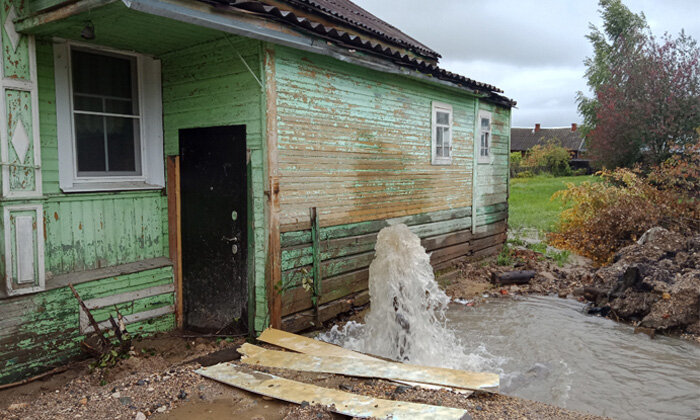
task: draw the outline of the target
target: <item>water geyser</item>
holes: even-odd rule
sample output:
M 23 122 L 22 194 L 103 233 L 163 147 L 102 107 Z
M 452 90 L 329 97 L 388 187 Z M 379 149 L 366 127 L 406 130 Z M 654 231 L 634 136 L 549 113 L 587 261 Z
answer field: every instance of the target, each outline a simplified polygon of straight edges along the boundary
M 483 360 L 480 356 L 466 354 L 454 332 L 446 326 L 446 312 L 450 299 L 439 287 L 435 279 L 429 256 L 421 245 L 419 238 L 403 223 L 381 229 L 375 247 L 376 255 L 369 269 L 369 288 L 371 307 L 365 318 L 365 324 L 350 323 L 341 328 L 336 327 L 318 337 L 322 340 L 335 343 L 355 350 L 416 364 L 458 368 L 480 368 Z

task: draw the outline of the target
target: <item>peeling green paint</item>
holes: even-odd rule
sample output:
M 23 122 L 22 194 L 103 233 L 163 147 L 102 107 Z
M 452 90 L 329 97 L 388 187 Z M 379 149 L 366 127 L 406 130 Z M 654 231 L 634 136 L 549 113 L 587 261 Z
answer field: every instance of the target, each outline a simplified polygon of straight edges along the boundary
M 0 300 L 0 383 L 8 382 L 45 368 L 80 353 L 79 342 L 85 338 L 79 331 L 79 309 L 78 304 L 68 286 L 37 294 Z M 147 288 L 172 282 L 172 271 L 171 266 L 132 274 L 83 283 L 76 285 L 76 289 L 84 300 L 118 294 Z M 141 299 L 118 305 L 122 314 L 126 315 L 173 304 L 173 293 L 160 295 Z M 174 315 L 168 314 L 155 319 L 129 324 L 127 328 L 132 333 L 145 335 L 174 328 Z M 109 311 L 114 315 L 113 309 L 106 308 L 94 311 L 98 321 L 107 319 Z

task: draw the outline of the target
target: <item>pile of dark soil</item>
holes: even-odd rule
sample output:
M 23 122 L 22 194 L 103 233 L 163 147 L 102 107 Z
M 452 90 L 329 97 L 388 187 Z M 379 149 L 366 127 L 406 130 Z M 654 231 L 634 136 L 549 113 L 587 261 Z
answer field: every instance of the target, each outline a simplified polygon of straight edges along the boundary
M 637 243 L 619 250 L 612 265 L 601 268 L 594 273 L 592 286 L 579 291 L 581 295 L 592 301 L 594 306 L 593 310 L 655 331 L 700 334 L 700 233 L 693 236 L 684 236 L 659 227 L 655 227 L 646 232 Z
M 492 263 L 465 263 L 460 268 L 460 276 L 443 285 L 447 294 L 456 300 L 472 300 L 476 304 L 485 297 L 507 297 L 511 295 L 557 295 L 562 298 L 574 296 L 580 300 L 590 302 L 589 313 L 608 317 L 620 321 L 628 322 L 648 333 L 688 334 L 692 337 L 700 337 L 700 234 L 684 235 L 656 226 L 647 232 L 636 243 L 619 250 L 610 266 L 595 269 L 591 262 L 580 258 L 562 267 L 538 252 L 518 247 L 511 249 L 512 264 L 503 266 Z M 534 276 L 526 284 L 503 285 L 494 280 L 501 274 L 521 270 L 534 271 Z

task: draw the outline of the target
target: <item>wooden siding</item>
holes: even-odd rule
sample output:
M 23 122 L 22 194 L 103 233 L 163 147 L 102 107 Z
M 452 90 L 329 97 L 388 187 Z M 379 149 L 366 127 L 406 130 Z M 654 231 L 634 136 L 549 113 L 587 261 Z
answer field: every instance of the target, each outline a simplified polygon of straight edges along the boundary
M 492 111 L 492 163 L 478 165 L 476 185 L 473 189 L 475 99 L 467 94 L 397 76 L 371 71 L 329 58 L 278 47 L 276 51 L 279 188 L 281 208 L 281 276 L 283 328 L 296 331 L 311 327 L 316 320 L 324 321 L 353 306 L 367 303 L 368 268 L 373 258 L 377 232 L 383 227 L 395 223 L 406 223 L 421 238 L 423 246 L 431 253 L 431 262 L 439 275 L 454 276 L 456 262 L 497 254 L 506 238 L 509 110 L 480 101 L 479 109 Z M 453 145 L 451 165 L 431 165 L 432 101 L 450 104 L 453 110 Z M 314 261 L 309 218 L 309 207 L 316 207 L 320 218 L 320 257 Z M 301 285 L 308 282 L 315 268 L 322 276 L 318 315 L 313 308 L 311 292 Z M 472 212 L 472 190 L 476 196 Z
M 70 357 L 80 354 L 79 342 L 85 338 L 80 332 L 80 311 L 77 301 L 68 287 L 62 287 L 42 293 L 0 300 L 0 383 L 8 382 L 48 368 Z M 103 298 L 163 285 L 172 284 L 172 271 L 171 266 L 152 270 L 90 282 L 82 283 L 75 286 L 82 299 Z M 132 299 L 117 306 L 123 315 L 132 315 L 173 305 L 174 299 L 172 291 L 152 296 Z M 159 317 L 128 325 L 128 330 L 135 334 L 145 334 L 174 328 L 174 315 L 167 314 Z M 98 322 L 106 320 L 110 311 L 114 315 L 113 308 L 108 307 L 94 312 Z
M 281 47 L 277 49 L 278 123 L 278 141 L 282 232 L 308 227 L 308 207 L 317 206 L 322 226 L 343 224 L 471 206 L 471 176 L 473 152 L 474 98 L 441 88 L 404 78 L 372 71 L 328 58 Z M 453 105 L 453 158 L 451 166 L 431 165 L 431 110 L 432 100 Z
M 264 208 L 265 204 L 263 179 L 265 155 L 263 151 L 264 121 L 262 88 L 255 79 L 261 80 L 262 70 L 262 47 L 260 42 L 240 37 L 228 36 L 211 42 L 164 55 L 162 59 L 163 78 L 164 144 L 166 155 L 179 154 L 179 129 L 242 124 L 246 126 L 246 136 L 250 159 L 249 195 L 252 199 L 249 223 L 253 225 L 253 235 L 249 235 L 249 254 L 253 257 L 248 272 L 248 280 L 255 283 L 256 307 L 255 329 L 260 331 L 264 328 L 267 314 L 265 292 L 265 237 Z M 251 74 L 242 60 L 256 73 Z
M 378 231 L 385 226 L 403 222 L 421 238 L 421 243 L 430 254 L 431 264 L 439 275 L 453 275 L 456 263 L 472 258 L 476 259 L 496 253 L 505 241 L 506 221 L 491 223 L 476 235 L 471 232 L 471 207 L 447 210 L 391 219 L 363 222 L 346 225 L 325 227 L 320 229 L 320 258 L 317 262 L 322 276 L 322 294 L 319 300 L 322 321 L 329 319 L 340 312 L 348 310 L 353 306 L 366 303 L 369 275 L 369 266 L 374 257 L 374 248 Z M 302 282 L 309 282 L 315 262 L 313 256 L 310 230 L 282 233 L 282 293 L 284 328 L 291 331 L 297 331 L 311 327 L 314 319 L 311 291 L 304 288 Z M 499 207 L 485 209 L 491 214 L 496 213 Z
M 63 197 L 52 197 L 44 202 L 44 222 L 46 229 L 46 270 L 54 275 L 93 269 L 143 260 L 164 255 L 164 233 L 161 220 L 163 201 L 159 194 L 132 192 L 108 195 L 100 194 L 82 194 Z
M 477 169 L 476 201 L 477 213 L 476 225 L 481 226 L 493 222 L 496 216 L 478 217 L 487 213 L 481 209 L 489 206 L 500 205 L 499 209 L 501 220 L 507 219 L 507 208 L 502 208 L 506 205 L 508 198 L 509 163 L 510 115 L 510 110 L 495 106 L 481 101 L 479 109 L 492 112 L 492 140 L 490 149 L 493 157 L 490 164 L 478 164 Z
M 44 196 L 44 220 L 46 236 L 46 270 L 51 275 L 94 269 L 107 266 L 127 263 L 167 255 L 167 234 L 166 201 L 160 191 L 100 193 L 63 194 L 60 189 L 58 175 L 58 144 L 56 123 L 55 86 L 52 44 L 46 41 L 37 41 L 37 50 L 40 126 L 42 149 L 42 175 Z

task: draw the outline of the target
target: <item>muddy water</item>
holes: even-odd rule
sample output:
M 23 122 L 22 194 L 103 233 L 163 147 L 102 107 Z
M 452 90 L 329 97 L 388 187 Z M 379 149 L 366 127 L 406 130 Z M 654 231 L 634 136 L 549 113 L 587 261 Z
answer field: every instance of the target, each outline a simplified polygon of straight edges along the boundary
M 179 406 L 170 412 L 160 415 L 156 415 L 155 419 L 180 420 L 218 420 L 241 419 L 255 419 L 282 420 L 289 409 L 289 404 L 274 400 L 265 400 L 255 395 L 246 393 L 242 400 L 235 398 L 223 398 L 212 401 L 193 401 Z
M 700 416 L 700 345 L 675 338 L 659 337 L 652 339 L 643 334 L 634 334 L 632 328 L 606 319 L 584 315 L 579 302 L 551 297 L 532 297 L 514 301 L 510 299 L 496 300 L 477 307 L 471 307 L 455 304 L 448 310 L 449 326 L 456 329 L 467 351 L 482 355 L 488 362 L 488 368 L 501 371 L 501 393 L 545 402 L 571 409 L 621 419 L 692 419 Z

